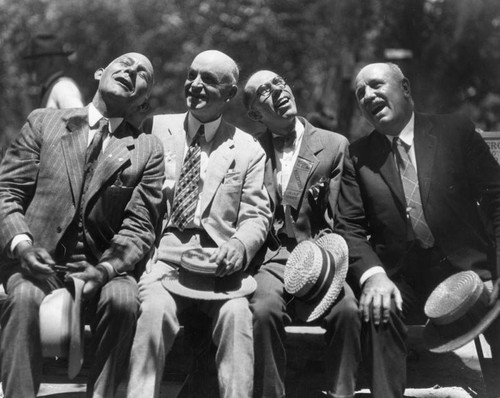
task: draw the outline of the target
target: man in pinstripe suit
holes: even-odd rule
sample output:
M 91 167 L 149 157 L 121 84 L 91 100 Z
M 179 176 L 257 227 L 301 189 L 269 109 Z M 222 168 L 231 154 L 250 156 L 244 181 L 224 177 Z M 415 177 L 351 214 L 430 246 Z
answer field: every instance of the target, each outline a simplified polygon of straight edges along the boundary
M 159 213 L 164 167 L 162 145 L 155 136 L 143 134 L 123 120 L 132 113 L 146 110 L 153 82 L 153 68 L 149 60 L 141 54 L 129 53 L 118 58 L 94 73 L 99 86 L 91 104 L 85 108 L 64 110 L 40 109 L 30 114 L 18 137 L 10 147 L 0 167 L 0 244 L 2 258 L 0 276 L 8 296 L 1 315 L 1 378 L 5 394 L 10 398 L 36 396 L 40 383 L 42 362 L 38 312 L 41 301 L 52 290 L 63 285 L 65 275 L 71 274 L 85 282 L 83 295 L 93 331 L 92 351 L 95 355 L 89 374 L 87 397 L 111 397 L 115 395 L 133 334 L 138 310 L 136 281 L 130 274 L 153 245 Z M 99 141 L 99 146 L 91 152 L 97 157 L 89 177 L 85 174 L 89 168 L 89 153 Z

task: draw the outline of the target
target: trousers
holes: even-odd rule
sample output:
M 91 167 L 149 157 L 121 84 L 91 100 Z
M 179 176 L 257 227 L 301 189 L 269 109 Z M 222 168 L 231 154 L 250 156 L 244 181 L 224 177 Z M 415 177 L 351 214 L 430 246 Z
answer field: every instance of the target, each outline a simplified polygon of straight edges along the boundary
M 286 334 L 285 326 L 290 323 L 291 318 L 287 310 L 287 302 L 292 298 L 284 291 L 284 263 L 271 261 L 262 265 L 255 277 L 259 286 L 250 301 L 253 314 L 255 363 L 254 398 L 286 397 L 285 387 L 286 356 L 285 343 Z M 329 397 L 346 398 L 354 396 L 356 384 L 356 377 L 361 358 L 360 336 L 361 330 L 361 322 L 358 311 L 357 301 L 350 287 L 344 283 L 344 292 L 335 305 L 326 312 L 319 322 L 326 331 L 325 335 L 326 345 L 326 361 L 325 366 L 328 383 L 326 388 Z
M 62 282 L 55 277 L 42 281 L 27 278 L 18 272 L 12 274 L 8 279 L 5 286 L 7 297 L 0 319 L 1 329 L 0 343 L 1 353 L 1 379 L 5 396 L 11 398 L 25 398 L 36 397 L 41 382 L 42 370 L 42 353 L 39 328 L 39 307 L 44 297 L 53 290 L 62 286 Z M 137 290 L 137 283 L 131 276 L 119 276 L 108 282 L 101 290 L 97 297 L 86 307 L 86 316 L 91 319 L 92 338 L 91 350 L 94 354 L 87 384 L 87 397 L 102 398 L 114 397 L 122 376 L 125 372 L 128 355 L 132 341 L 138 311 Z

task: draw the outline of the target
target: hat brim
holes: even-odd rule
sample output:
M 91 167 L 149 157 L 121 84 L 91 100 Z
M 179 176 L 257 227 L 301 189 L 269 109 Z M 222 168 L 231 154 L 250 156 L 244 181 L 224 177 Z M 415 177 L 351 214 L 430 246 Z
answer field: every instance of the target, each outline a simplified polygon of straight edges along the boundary
M 497 300 L 495 304 L 482 319 L 479 323 L 472 328 L 466 333 L 451 339 L 443 336 L 439 332 L 439 327 L 428 321 L 424 328 L 423 333 L 424 345 L 429 351 L 437 353 L 443 353 L 453 351 L 463 346 L 485 331 L 500 314 L 500 301 Z
M 83 288 L 85 283 L 82 279 L 76 278 L 73 278 L 75 291 L 74 300 L 71 312 L 71 325 L 70 329 L 71 333 L 70 340 L 68 364 L 68 376 L 70 380 L 77 376 L 80 371 L 83 364 L 84 351 L 83 334 L 83 324 L 81 321 L 81 307 Z
M 250 295 L 256 290 L 257 284 L 255 280 L 252 276 L 248 275 L 243 276 L 240 288 L 238 290 L 222 292 L 204 291 L 189 288 L 183 285 L 179 281 L 179 275 L 178 270 L 171 270 L 161 280 L 163 287 L 170 292 L 176 295 L 189 298 L 201 300 L 226 300 L 234 298 L 243 297 Z
M 340 254 L 340 261 L 336 268 L 333 279 L 327 292 L 319 302 L 308 303 L 296 298 L 295 310 L 298 318 L 306 322 L 311 322 L 316 320 L 322 316 L 328 309 L 330 309 L 337 299 L 343 288 L 348 269 L 348 252 L 347 245 L 343 239 L 338 235 L 328 235 L 324 235 L 316 240 L 316 244 L 329 252 L 334 253 L 341 251 L 344 251 L 345 255 Z
M 81 369 L 83 362 L 83 325 L 81 321 L 81 304 L 84 281 L 78 278 L 71 277 L 69 286 L 54 290 L 44 298 L 40 307 L 40 334 L 42 342 L 42 352 L 44 356 L 59 356 L 68 358 L 68 377 L 72 379 L 77 376 Z

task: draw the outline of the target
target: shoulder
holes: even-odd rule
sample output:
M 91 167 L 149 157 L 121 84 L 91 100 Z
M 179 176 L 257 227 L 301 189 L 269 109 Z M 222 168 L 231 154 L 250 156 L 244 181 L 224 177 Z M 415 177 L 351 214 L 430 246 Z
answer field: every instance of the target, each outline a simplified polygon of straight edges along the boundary
M 145 120 L 142 126 L 144 131 L 148 133 L 152 133 L 156 135 L 160 135 L 167 129 L 179 130 L 184 128 L 184 124 L 186 117 L 186 113 L 179 114 L 158 114 L 150 117 Z
M 317 140 L 326 148 L 330 148 L 335 149 L 344 148 L 348 147 L 349 143 L 348 139 L 344 136 L 336 132 L 317 127 L 313 125 L 303 117 L 299 117 L 299 119 L 304 126 L 304 134 L 309 134 Z
M 261 146 L 257 138 L 241 129 L 223 120 L 222 119 L 221 127 L 225 129 L 230 132 L 233 138 L 235 145 L 238 149 L 242 149 L 244 151 L 258 151 L 262 150 Z
M 443 139 L 456 139 L 460 137 L 465 137 L 475 132 L 475 126 L 471 120 L 466 116 L 460 113 L 440 114 L 435 114 L 415 113 L 415 132 L 418 133 L 420 129 L 428 129 L 431 133 L 439 136 Z

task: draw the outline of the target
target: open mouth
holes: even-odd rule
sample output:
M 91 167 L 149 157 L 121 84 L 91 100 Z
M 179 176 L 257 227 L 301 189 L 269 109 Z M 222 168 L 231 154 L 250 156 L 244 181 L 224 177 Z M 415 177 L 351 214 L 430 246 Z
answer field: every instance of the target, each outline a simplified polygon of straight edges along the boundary
M 118 76 L 120 77 L 115 77 L 115 80 L 121 84 L 122 85 L 126 87 L 129 91 L 133 91 L 133 86 L 132 82 L 128 79 L 122 76 Z
M 371 107 L 370 112 L 373 116 L 375 116 L 385 108 L 385 104 L 383 103 L 378 103 L 380 104 L 375 104 L 375 105 Z
M 284 97 L 279 99 L 278 100 L 275 105 L 275 108 L 278 109 L 283 106 L 287 105 L 289 103 L 289 99 L 288 97 Z
M 201 101 L 206 101 L 206 96 L 200 93 L 194 93 L 189 91 L 188 93 L 188 97 L 189 96 L 196 100 Z

